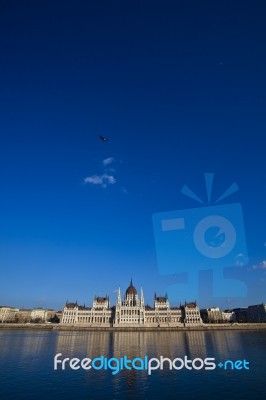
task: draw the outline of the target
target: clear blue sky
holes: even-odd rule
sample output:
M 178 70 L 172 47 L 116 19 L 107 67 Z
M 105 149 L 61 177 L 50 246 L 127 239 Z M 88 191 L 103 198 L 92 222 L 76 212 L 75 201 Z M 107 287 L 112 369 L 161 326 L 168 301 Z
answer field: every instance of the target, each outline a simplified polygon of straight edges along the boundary
M 203 299 L 201 305 L 237 306 L 265 301 L 266 269 L 265 201 L 266 197 L 265 172 L 266 46 L 265 1 L 233 1 L 122 1 L 2 1 L 0 7 L 0 189 L 0 304 L 29 307 L 39 306 L 61 308 L 67 299 L 90 304 L 94 295 L 109 294 L 113 302 L 119 284 L 123 293 L 132 277 L 138 291 L 142 283 L 146 302 L 152 303 L 153 293 L 164 294 L 168 287 L 183 278 L 159 274 L 157 263 L 152 220 L 153 213 L 198 207 L 197 203 L 179 192 L 185 183 L 199 196 L 206 200 L 204 172 L 215 172 L 213 199 L 218 197 L 235 181 L 241 189 L 224 202 L 241 202 L 243 209 L 249 258 L 249 264 L 233 270 L 247 285 L 248 295 L 243 299 Z M 103 144 L 97 135 L 107 136 L 109 140 Z M 176 295 L 176 303 L 186 300 Z M 188 287 L 187 301 L 191 297 Z

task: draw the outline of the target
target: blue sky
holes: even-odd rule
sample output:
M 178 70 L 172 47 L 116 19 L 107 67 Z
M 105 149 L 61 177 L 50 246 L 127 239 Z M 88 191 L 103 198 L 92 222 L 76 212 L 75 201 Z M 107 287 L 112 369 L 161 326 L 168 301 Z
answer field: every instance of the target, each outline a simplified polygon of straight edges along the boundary
M 200 207 L 196 202 L 179 192 L 185 184 L 206 201 L 204 173 L 214 172 L 213 199 L 217 199 L 233 182 L 237 182 L 240 190 L 222 203 L 242 203 L 249 260 L 247 265 L 233 266 L 224 272 L 246 283 L 248 293 L 244 298 L 212 297 L 209 293 L 211 278 L 208 272 L 203 272 L 200 306 L 219 304 L 222 308 L 265 302 L 266 274 L 265 196 L 265 100 L 266 78 L 264 2 L 183 2 L 179 1 L 109 2 L 11 2 L 1 3 L 0 44 L 1 85 L 0 94 L 0 172 L 1 194 L 0 225 L 0 303 L 24 307 L 38 306 L 60 308 L 67 299 L 90 304 L 94 295 L 109 294 L 113 302 L 119 284 L 124 292 L 132 276 L 137 289 L 142 285 L 146 302 L 152 303 L 154 291 L 162 295 L 173 285 L 184 281 L 184 276 L 162 275 L 158 269 L 152 219 L 154 213 Z M 107 136 L 109 140 L 103 144 L 97 135 Z M 186 300 L 190 300 L 192 295 L 188 286 Z M 175 302 L 183 301 L 177 290 Z

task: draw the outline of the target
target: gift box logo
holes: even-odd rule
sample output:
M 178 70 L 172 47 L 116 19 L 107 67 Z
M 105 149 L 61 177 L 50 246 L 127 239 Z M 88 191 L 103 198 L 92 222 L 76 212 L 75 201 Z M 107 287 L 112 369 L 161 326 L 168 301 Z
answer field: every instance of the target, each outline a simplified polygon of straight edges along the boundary
M 196 297 L 198 293 L 197 283 L 198 279 L 197 273 L 202 270 L 213 269 L 214 284 L 218 283 L 220 293 L 215 295 L 224 297 L 232 294 L 237 297 L 247 294 L 241 282 L 231 282 L 223 278 L 223 268 L 248 264 L 247 250 L 242 208 L 241 204 L 237 203 L 215 205 L 239 189 L 237 183 L 232 184 L 216 201 L 214 205 L 210 205 L 214 174 L 209 173 L 205 175 L 208 203 L 206 207 L 202 200 L 190 189 L 185 184 L 181 192 L 204 205 L 196 208 L 157 213 L 153 215 L 153 222 L 158 268 L 160 273 L 166 275 L 188 272 L 188 283 L 195 286 L 194 291 Z

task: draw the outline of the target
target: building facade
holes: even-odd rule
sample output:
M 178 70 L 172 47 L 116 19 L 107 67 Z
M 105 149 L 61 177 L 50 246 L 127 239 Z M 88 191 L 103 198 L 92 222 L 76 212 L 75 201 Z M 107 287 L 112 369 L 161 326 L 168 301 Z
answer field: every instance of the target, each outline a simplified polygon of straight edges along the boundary
M 61 323 L 66 324 L 79 324 L 91 326 L 111 326 L 112 321 L 113 309 L 110 308 L 109 299 L 106 295 L 106 297 L 95 297 L 91 308 L 85 306 L 80 306 L 76 303 L 69 303 L 67 302 L 62 312 Z
M 203 309 L 200 311 L 201 317 L 204 323 L 230 323 L 235 321 L 235 315 L 233 311 L 222 311 L 217 307 L 212 307 L 207 309 Z
M 161 297 L 154 296 L 154 306 L 145 305 L 142 287 L 139 295 L 131 280 L 130 284 L 125 293 L 124 299 L 122 300 L 120 288 L 118 291 L 115 307 L 110 307 L 109 297 L 95 297 L 91 308 L 85 306 L 81 306 L 76 303 L 66 303 L 62 312 L 61 324 L 77 324 L 89 326 L 124 327 L 174 327 L 188 325 L 202 325 L 199 308 L 196 303 L 187 303 L 183 306 L 171 308 L 167 296 Z
M 1 306 L 0 309 L 0 322 L 3 323 L 7 323 L 14 322 L 16 317 L 16 315 L 19 310 L 18 308 L 5 306 Z
M 56 317 L 56 313 L 54 310 L 50 309 L 37 308 L 32 310 L 31 311 L 30 317 L 32 322 L 46 322 L 51 321 Z
M 266 304 L 264 303 L 261 304 L 248 306 L 247 313 L 247 318 L 248 322 L 253 323 L 265 323 L 266 321 Z
M 13 307 L 5 306 L 0 306 L 0 323 L 45 323 L 49 321 L 55 323 L 60 321 L 60 313 L 50 309 L 37 308 L 35 309 L 21 309 Z

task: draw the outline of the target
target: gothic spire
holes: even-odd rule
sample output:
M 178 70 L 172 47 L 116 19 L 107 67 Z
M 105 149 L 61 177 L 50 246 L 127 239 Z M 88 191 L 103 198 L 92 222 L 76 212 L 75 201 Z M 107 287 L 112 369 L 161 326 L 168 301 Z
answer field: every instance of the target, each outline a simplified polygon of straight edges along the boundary
M 141 293 L 140 298 L 141 306 L 144 306 L 144 297 L 142 287 L 141 285 L 141 290 L 140 295 Z
M 121 306 L 121 296 L 120 287 L 118 288 L 117 299 L 117 306 Z

